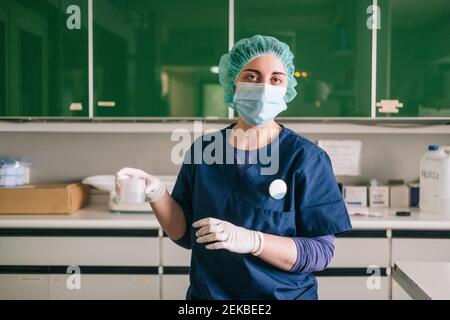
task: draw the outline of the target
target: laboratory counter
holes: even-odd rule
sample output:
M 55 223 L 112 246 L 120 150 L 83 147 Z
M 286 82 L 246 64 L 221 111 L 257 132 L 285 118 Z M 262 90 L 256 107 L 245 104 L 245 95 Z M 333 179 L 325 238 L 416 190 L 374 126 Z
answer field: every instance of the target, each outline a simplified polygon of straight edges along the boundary
M 158 229 L 160 226 L 154 214 L 150 213 L 118 213 L 110 212 L 106 204 L 94 204 L 86 207 L 71 215 L 0 215 L 0 228 L 81 228 L 144 229 Z M 378 208 L 374 209 L 369 209 L 369 216 L 351 216 L 353 230 L 384 230 L 388 229 L 405 230 L 450 230 L 450 213 L 444 214 L 439 214 L 422 212 L 417 208 L 407 209 L 411 212 L 411 216 L 397 216 L 395 213 L 400 210 L 404 211 L 405 209 Z
M 0 215 L 0 288 L 8 288 L 0 291 L 0 299 L 26 299 L 30 298 L 51 299 L 104 299 L 184 299 L 189 282 L 191 252 L 176 245 L 164 234 L 154 214 L 148 213 L 112 213 L 103 198 L 71 215 Z M 320 299 L 400 299 L 409 298 L 409 294 L 391 278 L 393 264 L 399 261 L 450 262 L 450 214 L 434 214 L 421 212 L 417 209 L 411 209 L 411 216 L 403 217 L 395 215 L 396 209 L 369 209 L 369 216 L 351 216 L 353 230 L 349 233 L 341 235 L 335 240 L 334 258 L 326 270 L 316 273 Z M 68 290 L 65 285 L 73 266 L 78 266 L 83 276 L 83 290 Z M 367 280 L 372 275 L 381 275 L 378 288 L 369 287 Z

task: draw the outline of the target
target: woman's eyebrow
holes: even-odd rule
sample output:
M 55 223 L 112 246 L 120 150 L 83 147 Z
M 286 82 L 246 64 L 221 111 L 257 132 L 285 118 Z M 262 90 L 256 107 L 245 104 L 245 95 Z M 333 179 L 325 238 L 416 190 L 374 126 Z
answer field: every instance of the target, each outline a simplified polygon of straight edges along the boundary
M 254 72 L 260 74 L 262 73 L 258 70 L 256 69 L 245 69 L 244 72 Z
M 262 73 L 259 70 L 255 69 L 245 69 L 242 71 L 247 72 L 254 72 L 260 74 Z M 287 75 L 283 72 L 277 71 L 275 71 L 271 74 L 274 75 L 281 75 L 285 76 Z

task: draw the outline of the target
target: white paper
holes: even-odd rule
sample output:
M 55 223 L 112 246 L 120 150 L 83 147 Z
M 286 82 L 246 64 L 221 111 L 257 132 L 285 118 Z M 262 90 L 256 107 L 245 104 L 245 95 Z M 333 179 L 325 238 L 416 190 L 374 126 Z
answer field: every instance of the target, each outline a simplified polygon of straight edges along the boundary
M 337 176 L 359 176 L 361 173 L 361 154 L 362 142 L 359 140 L 319 140 L 318 143 L 319 146 L 326 151 L 330 158 L 332 163 L 334 174 Z
M 360 206 L 346 205 L 347 211 L 350 216 L 369 216 L 369 209 L 368 207 Z

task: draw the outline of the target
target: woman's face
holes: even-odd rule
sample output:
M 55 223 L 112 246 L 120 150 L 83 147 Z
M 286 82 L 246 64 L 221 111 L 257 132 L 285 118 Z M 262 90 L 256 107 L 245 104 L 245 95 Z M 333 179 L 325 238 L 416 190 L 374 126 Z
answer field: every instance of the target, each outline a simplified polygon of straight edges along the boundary
M 248 63 L 242 70 L 238 76 L 236 80 L 236 84 L 239 82 L 262 83 L 269 84 L 275 86 L 287 87 L 287 76 L 283 65 L 281 61 L 276 56 L 271 54 L 257 57 Z

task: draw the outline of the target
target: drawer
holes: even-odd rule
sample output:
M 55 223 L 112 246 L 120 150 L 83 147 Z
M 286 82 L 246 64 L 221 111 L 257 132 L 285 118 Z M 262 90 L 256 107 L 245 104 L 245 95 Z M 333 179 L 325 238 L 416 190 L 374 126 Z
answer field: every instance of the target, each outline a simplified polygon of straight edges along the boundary
M 389 284 L 388 277 L 381 277 L 380 282 L 380 288 L 369 289 L 367 285 L 368 277 L 360 276 L 355 277 L 317 277 L 318 285 L 318 292 L 319 300 L 386 300 L 388 297 L 388 288 Z
M 67 281 L 71 275 L 49 275 L 49 295 L 51 300 L 65 299 L 70 300 L 87 299 L 85 300 L 97 299 L 114 300 L 118 299 L 123 300 L 131 299 L 138 300 L 154 300 L 159 299 L 159 275 L 117 275 L 109 274 L 105 275 L 97 274 L 80 274 L 80 289 L 68 289 L 74 286 L 67 286 Z
M 450 239 L 446 239 L 408 238 L 392 238 L 392 262 L 394 263 L 400 261 L 410 261 L 433 262 L 446 262 L 450 261 Z
M 382 267 L 388 266 L 389 262 L 389 255 L 388 242 L 387 238 L 335 238 L 335 250 L 333 259 L 328 267 L 367 267 L 371 265 L 376 265 Z
M 17 299 L 22 300 L 33 300 L 31 299 L 46 300 L 49 298 L 48 293 L 49 289 L 48 282 L 48 276 L 45 274 L 0 274 L 0 300 L 13 300 Z
M 145 266 L 155 266 L 159 264 L 159 242 L 157 237 L 47 237 L 0 237 L 0 265 L 73 265 L 86 266 L 93 265 L 106 266 L 110 265 Z
M 171 240 L 167 237 L 163 237 L 162 254 L 162 264 L 165 266 L 190 266 L 191 251 L 183 248 L 177 245 Z
M 185 300 L 187 291 L 190 283 L 189 279 L 189 275 L 163 275 L 162 280 L 162 300 Z

